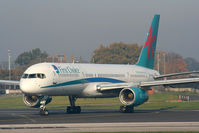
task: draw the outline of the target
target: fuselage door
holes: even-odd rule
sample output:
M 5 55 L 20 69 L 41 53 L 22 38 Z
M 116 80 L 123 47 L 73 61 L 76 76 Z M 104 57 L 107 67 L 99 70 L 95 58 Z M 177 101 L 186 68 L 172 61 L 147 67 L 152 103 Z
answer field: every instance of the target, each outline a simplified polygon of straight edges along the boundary
M 57 84 L 58 83 L 57 79 L 58 81 L 58 75 L 54 70 L 53 72 L 53 84 Z

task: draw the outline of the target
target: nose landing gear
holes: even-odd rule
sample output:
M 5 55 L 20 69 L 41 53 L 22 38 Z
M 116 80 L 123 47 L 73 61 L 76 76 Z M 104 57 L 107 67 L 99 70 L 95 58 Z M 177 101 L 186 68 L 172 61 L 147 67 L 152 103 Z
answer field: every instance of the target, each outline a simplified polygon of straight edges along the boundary
M 67 106 L 66 112 L 69 114 L 79 114 L 81 111 L 81 107 L 79 106 L 75 106 L 75 101 L 78 99 L 74 96 L 69 96 L 70 105 L 72 106 Z
M 48 97 L 45 97 L 45 96 L 41 99 L 40 104 L 41 104 L 40 107 L 40 113 L 39 111 L 40 115 L 45 116 L 47 116 L 49 113 L 47 109 L 46 108 L 46 101 Z
M 47 109 L 46 108 L 42 108 L 44 109 L 41 109 L 39 113 L 41 114 L 39 115 L 46 116 L 49 114 L 49 113 Z

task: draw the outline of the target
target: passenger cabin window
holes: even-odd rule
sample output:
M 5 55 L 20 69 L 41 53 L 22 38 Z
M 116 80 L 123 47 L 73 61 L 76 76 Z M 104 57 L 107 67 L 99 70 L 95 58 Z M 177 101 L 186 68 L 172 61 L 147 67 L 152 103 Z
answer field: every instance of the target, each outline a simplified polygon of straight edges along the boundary
M 46 78 L 45 74 L 40 73 L 37 73 L 33 74 L 23 74 L 22 78 L 38 78 L 42 79 Z

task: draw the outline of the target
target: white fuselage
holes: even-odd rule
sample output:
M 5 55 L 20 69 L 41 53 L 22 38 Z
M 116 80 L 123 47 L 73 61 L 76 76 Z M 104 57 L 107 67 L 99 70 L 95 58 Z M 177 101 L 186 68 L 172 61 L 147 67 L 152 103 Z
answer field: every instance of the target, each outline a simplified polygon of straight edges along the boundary
M 154 80 L 153 77 L 159 75 L 157 71 L 149 69 L 135 65 L 126 65 L 104 64 L 87 64 L 65 63 L 39 63 L 28 68 L 24 73 L 20 81 L 20 88 L 25 94 L 36 95 L 62 96 L 69 96 L 71 95 L 79 97 L 113 97 L 117 95 L 111 93 L 105 94 L 97 91 L 97 85 L 107 83 L 132 83 L 136 84 L 142 81 L 149 81 Z

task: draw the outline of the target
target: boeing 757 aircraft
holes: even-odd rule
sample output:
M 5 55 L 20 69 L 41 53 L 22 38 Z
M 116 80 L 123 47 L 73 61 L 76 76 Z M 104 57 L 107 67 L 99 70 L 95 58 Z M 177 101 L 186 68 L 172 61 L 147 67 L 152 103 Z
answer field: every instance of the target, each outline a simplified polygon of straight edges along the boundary
M 70 104 L 67 108 L 67 113 L 80 113 L 81 111 L 80 106 L 75 106 L 75 102 L 77 98 L 99 98 L 118 97 L 123 105 L 120 108 L 121 112 L 127 112 L 129 113 L 134 111 L 134 107 L 142 104 L 148 100 L 148 95 L 146 91 L 151 89 L 152 86 L 163 85 L 172 85 L 199 82 L 199 78 L 171 79 L 173 80 L 160 80 L 161 77 L 165 77 L 179 74 L 160 75 L 157 71 L 153 70 L 158 32 L 159 21 L 160 15 L 154 15 L 153 21 L 146 38 L 145 44 L 142 49 L 138 62 L 134 65 L 96 64 L 89 64 L 67 63 L 41 63 L 30 66 L 24 73 L 20 80 L 21 81 L 5 81 L 1 80 L 0 82 L 3 83 L 7 82 L 8 83 L 19 84 L 21 90 L 24 94 L 24 103 L 28 106 L 38 108 L 40 108 L 40 115 L 48 115 L 48 111 L 45 106 L 52 101 L 52 96 L 69 96 Z

